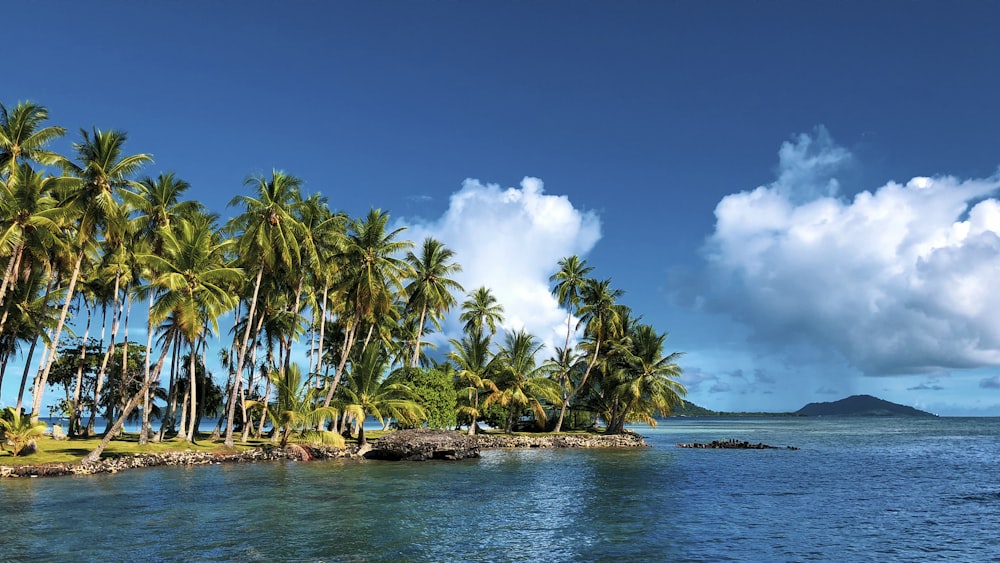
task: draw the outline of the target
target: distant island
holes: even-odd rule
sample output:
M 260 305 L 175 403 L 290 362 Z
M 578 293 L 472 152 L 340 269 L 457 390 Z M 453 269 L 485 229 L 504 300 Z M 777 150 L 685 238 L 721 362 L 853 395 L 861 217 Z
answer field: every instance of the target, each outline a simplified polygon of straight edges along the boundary
M 837 401 L 809 403 L 797 411 L 791 412 L 736 412 L 714 411 L 686 401 L 680 406 L 673 409 L 671 416 L 690 417 L 735 416 L 892 416 L 919 417 L 936 417 L 937 415 L 911 407 L 894 403 L 869 395 L 855 395 Z
M 809 403 L 794 414 L 804 416 L 894 416 L 917 417 L 936 417 L 937 415 L 911 407 L 894 403 L 869 395 L 856 395 L 832 402 Z

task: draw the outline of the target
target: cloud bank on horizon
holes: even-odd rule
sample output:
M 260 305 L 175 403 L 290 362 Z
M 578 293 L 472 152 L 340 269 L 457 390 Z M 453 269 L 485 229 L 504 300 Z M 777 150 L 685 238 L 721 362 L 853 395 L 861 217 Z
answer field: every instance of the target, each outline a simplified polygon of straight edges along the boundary
M 484 183 L 476 179 L 466 179 L 460 190 L 451 195 L 449 207 L 441 217 L 433 221 L 401 219 L 400 224 L 410 223 L 406 237 L 418 243 L 429 236 L 441 241 L 454 251 L 463 271 L 453 277 L 469 292 L 481 286 L 489 287 L 504 308 L 504 328 L 526 329 L 547 345 L 543 353 L 546 357 L 554 352 L 554 345 L 562 345 L 565 334 L 565 313 L 550 292 L 549 276 L 557 270 L 559 259 L 573 254 L 586 255 L 601 237 L 601 223 L 596 213 L 576 209 L 567 196 L 545 194 L 543 180 L 526 176 L 517 187 L 502 188 L 497 184 Z M 441 346 L 447 339 L 461 337 L 461 328 L 454 309 L 442 332 L 430 336 L 430 340 Z M 456 295 L 459 305 L 466 298 Z
M 867 375 L 915 374 L 1000 365 L 1000 294 L 991 287 L 1000 276 L 1000 202 L 994 197 L 1000 187 L 1000 175 L 982 179 L 961 179 L 947 176 L 915 177 L 902 184 L 894 182 L 848 197 L 841 194 L 837 176 L 853 159 L 851 152 L 835 144 L 822 126 L 810 135 L 802 134 L 780 147 L 777 179 L 770 184 L 726 196 L 717 204 L 715 228 L 702 251 L 708 267 L 697 291 L 686 287 L 691 304 L 700 310 L 727 315 L 750 328 L 753 342 L 781 355 L 798 346 L 832 351 Z

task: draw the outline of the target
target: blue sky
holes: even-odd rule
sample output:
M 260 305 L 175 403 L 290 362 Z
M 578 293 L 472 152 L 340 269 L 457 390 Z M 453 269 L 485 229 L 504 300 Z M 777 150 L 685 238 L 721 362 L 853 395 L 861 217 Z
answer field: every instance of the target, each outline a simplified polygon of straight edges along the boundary
M 547 280 L 559 258 L 575 252 L 626 293 L 623 300 L 669 337 L 668 347 L 682 352 L 690 401 L 718 410 L 795 410 L 806 403 L 865 393 L 946 415 L 1000 415 L 1000 317 L 994 284 L 1000 277 L 1000 211 L 996 125 L 1000 120 L 1000 39 L 994 31 L 1000 7 L 991 2 L 379 2 L 58 2 L 23 0 L 5 7 L 8 62 L 0 73 L 0 99 L 8 106 L 26 98 L 49 107 L 52 122 L 70 129 L 63 150 L 87 127 L 127 130 L 130 150 L 154 155 L 149 175 L 172 170 L 194 186 L 189 193 L 223 215 L 246 175 L 280 169 L 305 179 L 307 192 L 323 192 L 333 207 L 357 216 L 376 206 L 410 227 L 409 239 L 435 235 L 458 250 L 466 288 L 489 284 L 502 299 L 511 319 L 553 343 L 561 314 L 547 295 Z

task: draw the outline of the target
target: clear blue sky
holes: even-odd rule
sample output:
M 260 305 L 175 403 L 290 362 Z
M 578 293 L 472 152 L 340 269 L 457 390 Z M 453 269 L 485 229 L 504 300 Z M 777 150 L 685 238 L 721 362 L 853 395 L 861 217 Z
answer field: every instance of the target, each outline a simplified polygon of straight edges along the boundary
M 305 179 L 307 191 L 325 193 L 332 206 L 356 216 L 378 206 L 412 227 L 412 238 L 432 233 L 459 249 L 468 285 L 494 285 L 516 321 L 549 339 L 558 314 L 539 292 L 560 257 L 576 251 L 626 293 L 623 300 L 669 337 L 669 347 L 687 353 L 682 362 L 690 400 L 709 408 L 731 410 L 789 410 L 862 392 L 944 414 L 1000 414 L 1000 302 L 993 289 L 1000 278 L 1000 214 L 997 210 L 1000 36 L 996 32 L 1000 6 L 992 2 L 655 2 L 319 2 L 81 2 L 24 0 L 4 6 L 6 63 L 0 71 L 0 99 L 8 106 L 26 98 L 49 107 L 52 121 L 72 131 L 61 149 L 79 138 L 78 128 L 126 129 L 130 150 L 154 155 L 149 175 L 172 170 L 194 186 L 190 194 L 223 215 L 246 175 L 278 168 Z

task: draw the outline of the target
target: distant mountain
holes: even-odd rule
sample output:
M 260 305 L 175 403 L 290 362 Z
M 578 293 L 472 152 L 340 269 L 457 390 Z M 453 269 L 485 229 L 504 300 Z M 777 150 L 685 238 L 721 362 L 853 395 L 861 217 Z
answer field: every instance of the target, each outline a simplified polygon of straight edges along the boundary
M 919 417 L 933 417 L 937 415 L 907 406 L 890 402 L 868 395 L 856 395 L 832 402 L 809 403 L 794 414 L 805 416 L 896 416 Z

